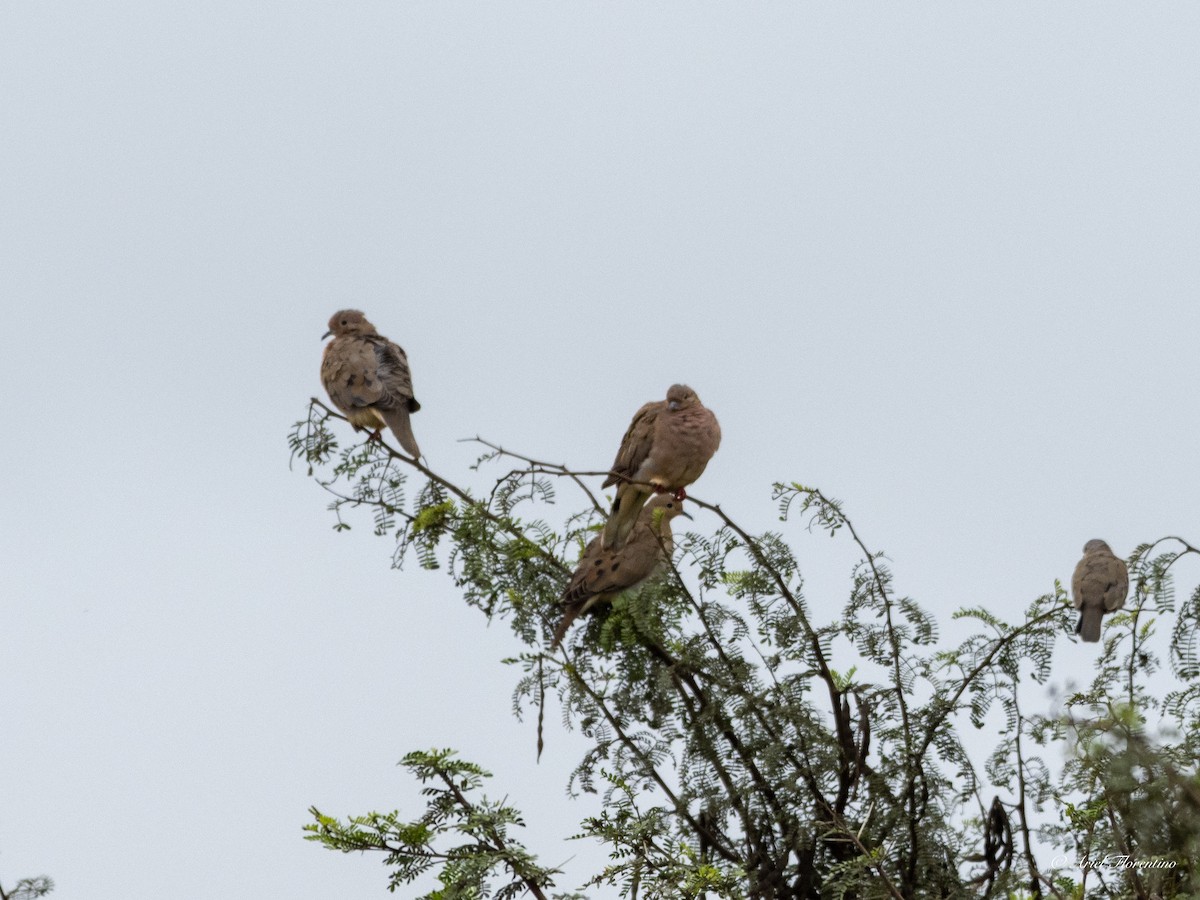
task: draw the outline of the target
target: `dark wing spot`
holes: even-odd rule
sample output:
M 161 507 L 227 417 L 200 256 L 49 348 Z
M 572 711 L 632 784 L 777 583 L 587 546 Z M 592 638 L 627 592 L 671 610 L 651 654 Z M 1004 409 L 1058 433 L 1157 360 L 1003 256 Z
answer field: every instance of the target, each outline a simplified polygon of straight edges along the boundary
M 615 572 L 619 569 L 620 563 L 619 561 L 613 564 L 611 568 L 611 572 Z

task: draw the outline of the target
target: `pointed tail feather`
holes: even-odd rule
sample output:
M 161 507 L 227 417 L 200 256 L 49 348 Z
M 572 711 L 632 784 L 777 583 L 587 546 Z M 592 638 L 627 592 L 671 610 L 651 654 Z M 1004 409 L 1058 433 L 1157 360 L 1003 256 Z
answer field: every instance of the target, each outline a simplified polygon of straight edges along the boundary
M 419 460 L 421 453 L 411 427 L 409 409 L 400 409 L 381 411 L 386 422 L 404 450 L 414 458 Z
M 608 549 L 617 549 L 624 545 L 638 519 L 639 513 L 652 492 L 630 484 L 623 484 L 618 487 L 612 510 L 606 523 L 603 535 L 603 548 Z
M 1085 606 L 1081 611 L 1076 631 L 1084 642 L 1099 642 L 1101 631 L 1102 611 L 1097 607 Z
M 582 607 L 575 605 L 567 608 L 562 618 L 556 628 L 551 646 L 552 649 L 556 648 L 562 641 L 571 625 L 578 616 L 582 610 Z

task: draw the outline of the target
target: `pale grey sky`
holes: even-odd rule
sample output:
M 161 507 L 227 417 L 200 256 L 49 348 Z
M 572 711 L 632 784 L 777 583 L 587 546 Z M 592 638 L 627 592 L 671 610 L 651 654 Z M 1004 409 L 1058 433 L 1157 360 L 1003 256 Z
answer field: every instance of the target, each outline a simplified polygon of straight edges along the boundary
M 408 750 L 450 745 L 497 774 L 494 788 L 528 813 L 528 844 L 550 864 L 584 851 L 560 841 L 589 809 L 562 793 L 579 745 L 557 734 L 536 766 L 533 726 L 509 715 L 513 639 L 465 607 L 442 575 L 388 569 L 391 548 L 365 526 L 336 535 L 320 489 L 287 466 L 286 432 L 319 387 L 320 334 L 334 309 L 356 305 L 409 352 L 422 409 L 413 426 L 434 468 L 471 484 L 472 434 L 583 468 L 607 466 L 634 409 L 687 381 L 722 420 L 725 443 L 694 490 L 756 530 L 777 526 L 769 483 L 794 478 L 841 498 L 867 540 L 893 558 L 898 584 L 946 622 L 956 606 L 980 604 L 1011 616 L 1070 572 L 1087 538 L 1105 537 L 1119 554 L 1169 532 L 1200 539 L 1196 397 L 1200 379 L 1200 6 L 1115 4 L 247 3 L 12 3 L 0 6 L 0 276 L 5 308 L 0 603 L 0 880 L 49 872 L 62 898 L 351 897 L 383 893 L 379 861 L 334 855 L 300 840 L 310 803 L 340 815 L 416 802 L 416 789 L 393 764 Z M 839 611 L 849 588 L 847 548 L 788 525 L 808 574 L 810 600 Z M 1063 647 L 1067 677 L 1085 667 L 1095 648 Z

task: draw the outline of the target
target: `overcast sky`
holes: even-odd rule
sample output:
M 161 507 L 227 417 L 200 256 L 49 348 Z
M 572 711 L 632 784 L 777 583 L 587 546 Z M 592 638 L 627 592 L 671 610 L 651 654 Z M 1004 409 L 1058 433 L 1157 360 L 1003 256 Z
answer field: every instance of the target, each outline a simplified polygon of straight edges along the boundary
M 47 872 L 64 899 L 382 896 L 380 861 L 332 854 L 300 839 L 310 803 L 336 815 L 420 805 L 398 760 L 407 750 L 449 745 L 497 774 L 493 790 L 527 811 L 527 843 L 548 864 L 585 851 L 563 840 L 591 808 L 563 796 L 580 744 L 554 731 L 538 766 L 533 726 L 510 715 L 512 637 L 464 606 L 443 574 L 389 569 L 391 545 L 360 526 L 339 535 L 319 487 L 288 465 L 287 431 L 319 388 L 320 337 L 333 310 L 356 306 L 408 351 L 422 408 L 413 429 L 434 468 L 472 485 L 473 434 L 586 470 L 607 466 L 636 407 L 687 381 L 721 420 L 725 442 L 694 490 L 754 530 L 776 527 L 770 482 L 794 478 L 840 498 L 866 540 L 893 559 L 898 586 L 946 621 L 957 606 L 981 604 L 1009 618 L 1070 573 L 1086 539 L 1104 537 L 1119 554 L 1171 532 L 1200 541 L 1197 400 L 1200 383 L 1200 6 L 1107 4 L 259 3 L 214 1 L 200 4 L 11 2 L 0 5 L 0 294 L 4 299 L 0 538 L 0 883 Z M 814 600 L 836 614 L 849 592 L 849 549 L 788 524 Z M 1082 672 L 1096 651 L 1063 639 L 1064 679 Z

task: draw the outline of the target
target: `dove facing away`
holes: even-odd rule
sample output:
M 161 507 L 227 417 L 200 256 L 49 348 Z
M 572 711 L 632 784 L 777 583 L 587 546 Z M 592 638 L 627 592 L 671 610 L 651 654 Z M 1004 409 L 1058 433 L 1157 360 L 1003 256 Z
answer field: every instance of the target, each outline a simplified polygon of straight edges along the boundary
M 1074 608 L 1082 610 L 1076 631 L 1084 642 L 1098 642 L 1100 638 L 1102 617 L 1107 612 L 1112 612 L 1124 606 L 1129 586 L 1128 570 L 1125 562 L 1115 555 L 1104 541 L 1093 538 L 1084 547 L 1084 555 L 1075 568 L 1072 581 L 1072 588 Z
M 421 408 L 413 393 L 411 375 L 406 354 L 400 346 L 382 336 L 360 311 L 348 309 L 334 313 L 329 322 L 329 329 L 323 337 L 334 337 L 325 347 L 321 367 L 322 382 L 333 403 L 357 429 L 367 429 L 378 435 L 383 426 L 389 427 L 405 451 L 415 458 L 420 458 L 420 450 L 411 428 L 410 415 Z
M 690 517 L 682 508 L 682 501 L 669 494 L 659 494 L 642 508 L 629 540 L 620 549 L 605 549 L 600 536 L 595 537 L 587 546 L 561 598 L 564 614 L 556 629 L 552 646 L 559 644 L 576 618 L 598 604 L 611 601 L 624 592 L 635 589 L 656 573 L 670 557 L 674 546 L 670 522 L 677 515 Z
M 603 486 L 617 485 L 615 501 L 603 534 L 604 547 L 618 548 L 625 542 L 638 519 L 639 511 L 651 494 L 664 491 L 674 492 L 678 500 L 686 497 L 685 488 L 699 478 L 721 442 L 721 430 L 715 415 L 703 405 L 694 391 L 685 385 L 675 384 L 669 389 L 665 400 L 645 403 L 635 415 L 622 441 L 615 460 Z

